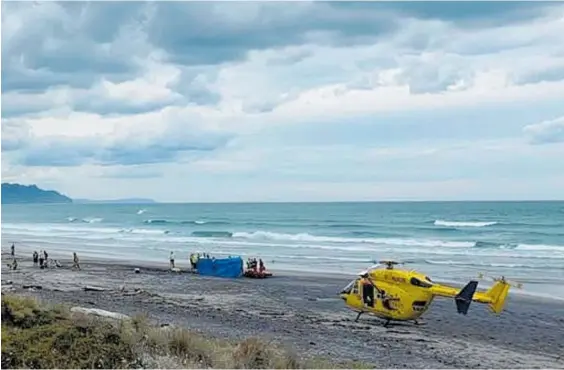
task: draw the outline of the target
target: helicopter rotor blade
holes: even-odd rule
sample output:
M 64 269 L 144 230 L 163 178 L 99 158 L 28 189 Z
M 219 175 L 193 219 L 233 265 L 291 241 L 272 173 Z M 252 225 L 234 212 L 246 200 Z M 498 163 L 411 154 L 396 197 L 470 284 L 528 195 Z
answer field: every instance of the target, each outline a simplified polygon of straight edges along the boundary
M 518 289 L 522 289 L 523 285 L 522 283 L 521 283 L 506 279 L 504 276 L 498 277 L 493 277 L 489 275 L 487 275 L 483 273 L 478 273 L 478 279 L 484 279 L 490 280 L 494 282 L 497 282 L 502 281 L 511 286 Z

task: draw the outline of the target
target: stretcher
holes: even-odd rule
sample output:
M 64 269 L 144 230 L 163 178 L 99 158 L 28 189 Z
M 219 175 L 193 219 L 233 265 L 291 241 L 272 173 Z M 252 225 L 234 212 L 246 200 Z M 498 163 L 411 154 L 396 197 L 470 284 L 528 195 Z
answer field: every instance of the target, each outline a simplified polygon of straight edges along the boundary
M 272 273 L 266 271 L 260 272 L 256 270 L 250 269 L 246 269 L 244 272 L 243 276 L 249 278 L 263 279 L 264 278 L 271 277 L 272 275 Z

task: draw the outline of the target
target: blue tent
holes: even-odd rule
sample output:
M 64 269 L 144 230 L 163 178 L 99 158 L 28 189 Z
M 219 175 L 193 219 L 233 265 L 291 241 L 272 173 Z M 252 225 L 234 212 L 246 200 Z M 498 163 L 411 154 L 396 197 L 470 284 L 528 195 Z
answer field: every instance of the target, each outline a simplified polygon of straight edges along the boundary
M 201 258 L 198 260 L 196 268 L 197 268 L 198 274 L 206 276 L 212 276 L 230 278 L 236 278 L 242 276 L 243 272 L 243 259 L 240 257 L 234 257 L 230 258 L 215 259 L 205 258 Z

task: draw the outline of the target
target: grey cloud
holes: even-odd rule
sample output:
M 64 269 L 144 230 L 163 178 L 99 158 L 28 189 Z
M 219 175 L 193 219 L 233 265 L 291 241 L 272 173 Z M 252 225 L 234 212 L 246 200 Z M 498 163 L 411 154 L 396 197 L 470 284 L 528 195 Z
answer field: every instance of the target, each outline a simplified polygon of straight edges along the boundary
M 523 131 L 531 144 L 536 145 L 558 143 L 564 142 L 564 116 L 552 120 L 544 121 L 539 123 L 528 125 L 523 128 Z
M 361 9 L 351 9 L 348 13 L 336 8 L 330 3 L 240 3 L 234 4 L 216 3 L 212 6 L 202 3 L 162 3 L 156 4 L 157 8 L 155 15 L 149 23 L 148 34 L 152 43 L 163 48 L 169 52 L 174 62 L 188 65 L 215 64 L 244 58 L 249 50 L 256 50 L 302 44 L 307 42 L 334 43 L 345 43 L 364 42 L 366 36 L 373 40 L 399 28 L 398 20 L 381 12 L 367 12 Z
M 564 80 L 564 65 L 562 66 L 558 66 L 537 71 L 514 77 L 514 82 L 518 84 L 526 84 L 544 82 L 551 82 Z
M 172 88 L 186 97 L 184 102 L 201 105 L 214 104 L 221 98 L 213 85 L 215 77 L 210 70 L 218 64 L 246 58 L 248 51 L 313 43 L 329 45 L 348 45 L 371 42 L 387 37 L 402 27 L 402 17 L 445 20 L 464 26 L 504 24 L 533 18 L 545 13 L 550 6 L 544 3 L 482 2 L 467 3 L 449 2 L 430 3 L 426 2 L 299 2 L 287 3 L 265 2 L 227 3 L 191 2 L 2 2 L 2 91 L 41 92 L 53 86 L 65 85 L 87 89 L 102 78 L 116 83 L 137 77 L 141 70 L 133 57 L 146 57 L 153 47 L 165 49 L 169 61 L 191 67 Z M 439 91 L 457 79 L 457 73 L 415 68 L 408 79 L 413 92 Z M 158 109 L 162 104 L 120 107 L 114 102 L 76 101 L 76 109 L 101 113 L 134 113 Z M 405 41 L 408 50 L 433 49 L 438 41 L 422 34 Z M 308 57 L 310 51 L 304 49 L 269 61 L 271 65 L 297 63 Z M 277 102 L 247 104 L 250 111 L 269 111 Z M 22 108 L 9 107 L 9 116 L 24 113 Z M 367 82 L 359 80 L 350 85 L 367 88 Z M 25 27 L 15 27 L 18 20 L 24 22 Z M 557 78 L 559 71 L 552 75 L 541 78 Z M 322 78 L 330 80 L 339 78 L 328 75 Z M 321 78 L 308 73 L 307 78 Z
M 34 114 L 48 109 L 53 107 L 53 101 L 45 96 L 44 95 L 32 94 L 28 95 L 8 93 L 6 94 L 2 94 L 1 98 L 2 104 L 2 109 L 1 114 L 2 118 L 8 118 L 26 114 Z M 5 121 L 1 124 L 4 126 Z
M 547 12 L 553 5 L 549 2 L 536 1 L 520 2 L 494 1 L 482 1 L 478 2 L 456 1 L 426 2 L 420 1 L 403 1 L 399 2 L 335 2 L 333 6 L 347 10 L 351 8 L 356 8 L 368 11 L 391 11 L 397 14 L 422 19 L 436 19 L 456 23 L 462 26 L 474 27 L 492 26 L 528 20 L 541 16 Z
M 99 141 L 89 138 L 50 137 L 52 138 L 30 139 L 25 149 L 20 155 L 20 164 L 27 166 L 40 166 L 63 167 L 69 167 L 81 165 L 97 154 L 97 150 L 96 146 Z
M 415 94 L 426 93 L 434 93 L 444 91 L 450 86 L 462 79 L 472 77 L 464 68 L 458 67 L 454 64 L 440 64 L 438 61 L 434 64 L 420 64 L 403 69 L 400 77 L 400 81 L 408 84 L 411 92 Z
M 51 86 L 66 85 L 77 87 L 89 87 L 96 81 L 103 77 L 112 81 L 121 81 L 135 75 L 138 69 L 137 65 L 133 63 L 131 51 L 122 45 L 113 48 L 109 43 L 115 40 L 124 23 L 135 17 L 142 4 L 130 2 L 124 3 L 99 2 L 95 3 L 82 2 L 46 3 L 27 2 L 15 5 L 10 2 L 3 2 L 2 43 L 2 91 L 22 90 L 27 91 L 41 91 Z M 17 22 L 24 23 L 24 27 L 18 26 Z
M 180 77 L 176 83 L 170 85 L 170 88 L 183 95 L 185 103 L 190 103 L 198 105 L 213 105 L 219 102 L 221 98 L 219 93 L 215 89 L 213 85 L 217 79 L 218 69 L 203 66 L 199 67 L 181 67 L 181 73 Z
M 199 127 L 195 124 L 180 122 L 169 126 L 162 134 L 149 137 L 141 137 L 136 134 L 116 140 L 109 141 L 103 137 L 91 137 L 79 138 L 62 136 L 44 137 L 38 138 L 26 137 L 25 150 L 20 153 L 20 163 L 29 166 L 56 166 L 63 167 L 80 165 L 86 163 L 93 163 L 106 166 L 117 165 L 129 166 L 144 164 L 175 162 L 179 155 L 188 154 L 208 153 L 225 146 L 234 135 L 227 132 L 216 132 Z
M 109 100 L 98 97 L 94 97 L 86 95 L 84 96 L 72 101 L 71 106 L 75 112 L 93 112 L 102 116 L 113 115 L 129 115 L 140 114 L 160 110 L 167 106 L 173 105 L 180 102 L 179 99 L 171 99 L 167 100 L 150 102 L 120 101 Z
M 2 148 L 1 147 L 2 152 L 15 151 L 24 148 L 30 137 L 30 130 L 28 125 L 24 123 L 16 121 L 6 120 L 2 120 L 1 131 L 2 138 L 1 142 Z

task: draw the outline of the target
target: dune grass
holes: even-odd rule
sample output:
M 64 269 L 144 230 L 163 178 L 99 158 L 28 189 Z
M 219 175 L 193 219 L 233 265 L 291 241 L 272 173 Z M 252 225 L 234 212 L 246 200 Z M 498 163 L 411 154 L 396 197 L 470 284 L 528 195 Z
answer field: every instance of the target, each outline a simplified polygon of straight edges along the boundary
M 302 360 L 297 354 L 257 338 L 250 338 L 238 343 L 223 340 L 207 338 L 200 334 L 180 328 L 163 328 L 152 326 L 146 316 L 137 316 L 129 320 L 112 320 L 70 311 L 69 307 L 43 304 L 35 299 L 11 295 L 2 295 L 2 357 L 1 362 L 2 368 L 203 368 L 284 369 L 289 368 L 367 368 L 359 363 L 336 364 L 319 359 Z

